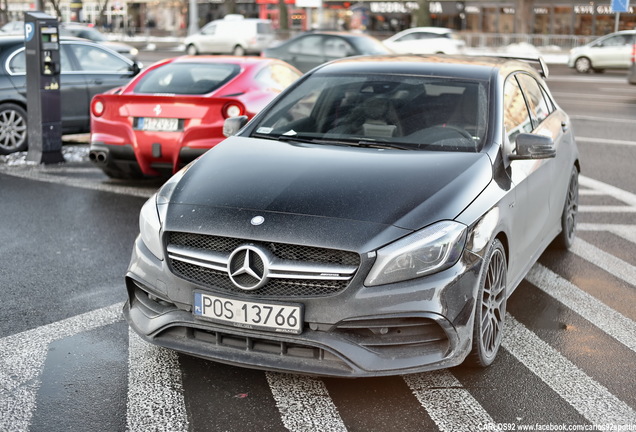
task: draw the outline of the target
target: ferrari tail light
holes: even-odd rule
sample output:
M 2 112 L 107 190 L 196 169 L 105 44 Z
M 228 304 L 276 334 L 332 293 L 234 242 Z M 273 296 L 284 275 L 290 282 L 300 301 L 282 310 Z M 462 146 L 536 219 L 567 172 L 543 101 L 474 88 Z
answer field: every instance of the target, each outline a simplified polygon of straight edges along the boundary
M 103 114 L 105 110 L 105 106 L 103 101 L 99 98 L 95 98 L 92 102 L 91 107 L 91 111 L 93 115 L 98 117 L 102 115 Z
M 245 110 L 244 106 L 237 102 L 230 102 L 225 105 L 222 110 L 223 117 L 226 118 L 236 117 L 244 114 Z
M 632 46 L 632 54 L 631 58 L 632 64 L 636 63 L 636 44 L 635 42 Z

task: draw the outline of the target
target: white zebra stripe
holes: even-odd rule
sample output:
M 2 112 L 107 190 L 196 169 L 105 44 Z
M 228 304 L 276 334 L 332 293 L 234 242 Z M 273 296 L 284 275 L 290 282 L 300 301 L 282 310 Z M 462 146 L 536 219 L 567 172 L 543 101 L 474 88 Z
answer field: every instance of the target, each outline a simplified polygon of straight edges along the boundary
M 636 323 L 598 300 L 542 265 L 536 264 L 527 275 L 526 279 L 531 283 L 570 309 L 631 350 L 636 352 Z
M 636 244 L 636 225 L 616 224 L 600 224 L 584 223 L 580 223 L 576 225 L 578 231 L 605 231 L 609 232 L 626 240 L 632 243 Z
M 146 343 L 129 327 L 129 374 L 127 408 L 127 427 L 129 431 L 152 431 L 159 432 L 188 431 L 188 424 L 180 366 L 177 352 Z
M 122 304 L 116 304 L 98 310 L 89 312 L 30 330 L 0 339 L 0 414 L 0 431 L 24 431 L 28 430 L 36 405 L 36 396 L 41 383 L 40 375 L 46 359 L 48 346 L 51 342 L 117 322 L 122 320 L 121 312 Z
M 571 251 L 575 254 L 631 285 L 636 287 L 636 267 L 614 256 L 579 238 L 575 238 Z
M 602 192 L 606 195 L 613 197 L 620 201 L 621 201 L 630 206 L 636 207 L 636 194 L 634 194 L 616 187 L 600 181 L 592 179 L 581 174 L 579 177 L 579 182 L 581 186 Z
M 322 380 L 305 376 L 270 372 L 266 372 L 266 377 L 284 425 L 290 432 L 312 432 L 316 431 L 335 432 L 343 432 L 347 430 Z
M 636 424 L 636 412 L 630 407 L 615 396 L 606 388 L 591 378 L 558 352 L 511 316 L 507 313 L 506 320 L 506 329 L 504 333 L 503 347 L 566 401 L 592 424 L 606 424 L 625 425 Z
M 493 420 L 474 397 L 470 394 L 452 374 L 446 370 L 426 373 L 407 375 L 403 378 L 419 402 L 442 432 L 472 432 L 480 430 L 486 425 L 494 424 Z

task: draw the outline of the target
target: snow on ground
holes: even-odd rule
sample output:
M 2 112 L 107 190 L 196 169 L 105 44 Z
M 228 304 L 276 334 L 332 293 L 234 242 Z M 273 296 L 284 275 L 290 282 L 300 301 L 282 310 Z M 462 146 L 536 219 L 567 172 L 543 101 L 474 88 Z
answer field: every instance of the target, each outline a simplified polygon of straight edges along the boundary
M 71 144 L 62 146 L 62 153 L 66 163 L 79 163 L 88 161 L 89 146 L 85 144 Z M 27 156 L 28 152 L 18 152 L 7 155 L 0 155 L 0 165 L 14 166 L 31 165 L 40 165 L 36 162 L 27 160 Z

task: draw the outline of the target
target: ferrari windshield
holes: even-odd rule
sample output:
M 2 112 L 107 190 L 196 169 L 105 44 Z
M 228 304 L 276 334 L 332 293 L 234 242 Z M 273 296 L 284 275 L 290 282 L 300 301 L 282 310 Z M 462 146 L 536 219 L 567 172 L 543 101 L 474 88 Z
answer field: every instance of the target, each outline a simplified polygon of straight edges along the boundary
M 263 138 L 351 144 L 372 143 L 391 143 L 405 149 L 422 149 L 476 152 L 481 148 L 486 132 L 488 117 L 488 83 L 480 81 L 429 76 L 397 75 L 338 75 L 316 74 L 307 79 L 277 102 L 254 128 L 251 136 Z

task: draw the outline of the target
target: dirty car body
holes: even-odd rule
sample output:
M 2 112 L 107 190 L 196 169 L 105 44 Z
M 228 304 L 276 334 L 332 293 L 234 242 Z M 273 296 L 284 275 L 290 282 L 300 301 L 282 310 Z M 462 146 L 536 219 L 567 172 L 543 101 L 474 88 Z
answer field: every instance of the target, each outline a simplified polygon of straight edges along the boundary
M 395 375 L 450 367 L 466 361 L 479 366 L 491 365 L 501 342 L 507 299 L 548 245 L 569 247 L 574 237 L 578 202 L 578 154 L 568 116 L 556 105 L 540 75 L 528 63 L 495 58 L 426 56 L 383 56 L 345 59 L 320 67 L 303 77 L 246 126 L 170 179 L 144 206 L 140 215 L 140 229 L 126 277 L 128 299 L 123 312 L 130 326 L 147 341 L 196 356 L 230 364 L 270 370 L 343 377 Z M 237 118 L 226 121 L 227 132 L 245 123 Z

